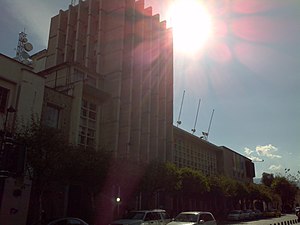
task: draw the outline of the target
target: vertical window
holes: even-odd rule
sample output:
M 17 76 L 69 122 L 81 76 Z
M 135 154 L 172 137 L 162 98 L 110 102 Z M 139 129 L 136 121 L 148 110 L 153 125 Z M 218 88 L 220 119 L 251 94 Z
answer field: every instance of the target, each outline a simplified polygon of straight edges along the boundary
M 93 103 L 86 100 L 83 100 L 81 106 L 80 123 L 78 140 L 80 145 L 93 148 L 95 147 L 96 130 L 97 110 L 97 105 Z
M 58 107 L 51 105 L 47 104 L 45 112 L 44 124 L 47 126 L 55 128 L 59 128 L 59 119 L 60 109 Z
M 1 87 L 0 88 L 0 111 L 1 113 L 5 113 L 6 109 L 9 91 L 8 89 Z

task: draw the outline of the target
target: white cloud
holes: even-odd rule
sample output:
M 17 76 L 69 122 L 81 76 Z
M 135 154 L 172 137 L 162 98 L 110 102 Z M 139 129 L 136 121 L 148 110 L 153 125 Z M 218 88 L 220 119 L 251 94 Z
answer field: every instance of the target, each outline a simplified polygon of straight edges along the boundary
M 282 167 L 281 165 L 272 165 L 268 168 L 272 171 L 278 171 L 283 168 Z
M 245 146 L 244 151 L 247 156 L 251 156 L 251 155 L 254 151 L 246 147 Z
M 254 151 L 249 148 L 245 147 L 244 150 L 246 157 L 247 157 L 251 160 L 255 162 L 260 162 L 264 161 L 264 160 L 257 156 L 253 155 L 253 153 L 256 153 Z
M 278 148 L 270 144 L 269 145 L 261 146 L 260 145 L 256 147 L 256 153 L 261 156 L 265 156 L 272 159 L 277 158 L 281 158 L 283 157 L 277 154 L 273 154 L 278 151 Z

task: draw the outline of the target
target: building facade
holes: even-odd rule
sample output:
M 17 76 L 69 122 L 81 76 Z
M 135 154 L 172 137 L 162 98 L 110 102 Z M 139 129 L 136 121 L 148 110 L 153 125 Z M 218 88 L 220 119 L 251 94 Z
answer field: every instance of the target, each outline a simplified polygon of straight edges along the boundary
M 152 15 L 151 7 L 144 9 L 144 1 L 124 0 L 107 1 L 95 0 L 79 1 L 77 6 L 70 6 L 68 10 L 59 12 L 59 14 L 51 19 L 48 47 L 44 57 L 40 57 L 34 61 L 40 69 L 44 67 L 42 73 L 46 78 L 46 86 L 73 96 L 72 119 L 72 125 L 70 139 L 72 143 L 88 146 L 113 152 L 117 158 L 127 159 L 139 162 L 148 162 L 154 159 L 165 161 L 172 158 L 171 146 L 172 142 L 173 101 L 173 57 L 172 34 L 171 30 L 166 28 L 166 22 L 159 22 L 159 15 Z M 107 101 L 102 101 L 104 97 Z
M 40 118 L 43 106 L 45 83 L 45 79 L 33 71 L 33 68 L 1 54 L 0 55 L 0 130 L 2 131 L 1 142 L 1 150 L 3 149 L 5 140 L 8 133 L 14 133 L 15 130 L 31 121 L 34 118 Z M 31 186 L 31 181 L 26 175 L 22 181 L 9 177 L 4 176 L 0 170 L 0 224 L 14 225 L 15 224 L 26 225 L 27 211 L 28 211 Z
M 222 170 L 224 175 L 243 182 L 250 182 L 252 183 L 255 176 L 255 172 L 254 163 L 248 158 L 238 153 L 231 149 L 224 146 L 220 146 L 222 160 L 220 161 L 222 164 Z
M 174 153 L 174 164 L 180 168 L 186 167 L 203 172 L 206 175 L 216 175 L 220 173 L 218 162 L 218 158 L 219 148 L 216 146 L 190 133 L 179 128 L 174 126 L 173 129 L 174 129 L 173 133 L 174 143 L 173 149 Z
M 177 127 L 173 126 L 173 146 L 174 156 L 173 160 L 174 164 L 180 168 L 185 167 L 200 171 L 207 176 L 212 175 L 223 175 L 230 178 L 244 182 L 253 182 L 253 177 L 255 177 L 254 166 L 253 162 L 249 159 L 224 146 L 217 146 L 207 141 Z

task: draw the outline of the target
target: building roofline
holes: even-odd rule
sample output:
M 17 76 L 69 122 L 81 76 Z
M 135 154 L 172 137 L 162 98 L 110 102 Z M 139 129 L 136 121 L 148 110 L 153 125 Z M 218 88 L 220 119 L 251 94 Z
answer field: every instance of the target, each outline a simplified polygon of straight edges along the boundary
M 174 128 L 176 129 L 180 132 L 181 132 L 196 140 L 212 146 L 213 147 L 217 149 L 215 150 L 219 149 L 219 146 L 216 145 L 212 143 L 197 136 L 188 132 L 188 131 L 182 129 L 177 127 L 174 124 L 173 126 L 173 130 Z
M 252 160 L 245 156 L 229 148 L 225 146 L 219 146 L 220 149 L 222 149 L 220 150 L 225 149 L 229 151 L 233 152 L 238 155 L 239 155 L 248 160 L 252 162 Z
M 11 61 L 19 64 L 28 68 L 28 70 L 29 70 L 34 73 L 37 74 L 32 70 L 34 69 L 33 66 L 25 64 L 15 59 L 1 53 L 0 52 L 0 57 L 3 57 Z

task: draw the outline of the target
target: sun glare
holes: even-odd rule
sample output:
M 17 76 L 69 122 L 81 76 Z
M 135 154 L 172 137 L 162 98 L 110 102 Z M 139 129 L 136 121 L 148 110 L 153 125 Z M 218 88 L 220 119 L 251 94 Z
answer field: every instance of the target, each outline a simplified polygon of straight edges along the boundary
M 208 12 L 201 0 L 175 0 L 170 9 L 169 10 L 169 21 L 170 25 L 173 29 L 173 36 L 174 46 L 175 50 L 182 52 L 189 53 L 193 53 L 197 51 L 202 48 L 212 32 L 212 20 L 211 16 Z

